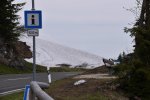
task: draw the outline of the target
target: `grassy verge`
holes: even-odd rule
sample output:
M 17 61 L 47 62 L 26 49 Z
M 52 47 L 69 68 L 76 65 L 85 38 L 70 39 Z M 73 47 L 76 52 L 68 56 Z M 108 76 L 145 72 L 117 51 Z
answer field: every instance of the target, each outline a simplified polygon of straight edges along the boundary
M 95 79 L 86 79 L 87 82 L 83 84 L 76 86 L 72 85 L 77 81 L 77 79 L 69 78 L 65 79 L 56 81 L 51 84 L 49 89 L 45 91 L 50 95 L 56 100 L 129 100 L 123 96 L 115 90 L 116 91 L 113 91 L 109 89 L 105 88 L 100 88 L 102 87 L 108 82 L 112 81 L 113 80 L 103 79 L 99 80 Z
M 25 93 L 22 92 L 18 92 L 20 93 L 16 93 L 5 96 L 1 96 L 0 99 L 1 100 L 23 100 L 23 94 Z
M 68 78 L 67 78 L 65 79 L 56 81 L 51 84 L 50 85 L 49 89 L 45 90 L 50 96 L 54 98 L 54 100 L 127 100 L 129 99 L 125 97 L 121 94 L 120 90 L 118 93 L 117 90 L 111 90 L 110 88 L 106 87 L 106 84 L 111 82 L 114 80 L 110 79 L 85 79 L 86 81 L 86 83 L 75 86 L 74 83 L 80 79 Z M 0 96 L 0 100 L 22 100 L 23 96 L 23 92 L 19 93 L 16 93 L 9 95 L 1 97 Z
M 8 66 L 1 64 L 0 65 L 0 75 L 5 74 L 15 74 L 28 73 L 32 73 L 33 67 L 32 63 L 26 62 L 25 63 L 25 68 L 23 69 L 18 69 Z M 52 67 L 51 69 L 50 67 L 50 72 L 83 72 L 88 70 L 86 69 L 80 68 L 76 68 L 62 67 Z M 45 66 L 37 65 L 36 66 L 36 71 L 39 72 L 47 72 L 47 68 Z
M 84 72 L 88 70 L 88 69 L 79 68 L 75 68 L 63 67 L 54 67 L 50 68 L 50 71 L 53 72 Z
M 28 73 L 32 73 L 33 67 L 32 68 L 32 63 L 30 63 L 26 62 L 25 64 L 25 68 L 23 69 L 17 69 L 6 65 L 0 64 L 0 75 L 5 74 L 15 74 Z M 46 72 L 46 68 L 43 66 L 37 65 L 37 72 Z
M 109 69 L 105 66 L 101 66 L 90 70 L 88 70 L 82 74 L 92 74 L 105 73 L 109 73 Z

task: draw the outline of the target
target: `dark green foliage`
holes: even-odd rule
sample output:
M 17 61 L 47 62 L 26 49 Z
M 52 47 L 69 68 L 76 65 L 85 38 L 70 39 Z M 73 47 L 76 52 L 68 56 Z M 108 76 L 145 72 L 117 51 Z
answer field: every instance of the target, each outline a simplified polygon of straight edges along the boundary
M 133 67 L 133 66 L 121 63 L 122 64 L 117 65 L 114 69 L 115 71 L 114 75 L 115 74 L 119 76 L 119 78 L 124 78 L 129 76 L 131 72 L 131 70 L 132 70 L 136 67 Z
M 141 98 L 143 99 L 141 100 L 149 100 L 150 98 L 150 96 L 147 94 L 150 94 L 150 84 L 149 86 L 150 80 L 150 75 L 149 71 L 150 69 L 146 68 L 145 69 L 141 67 L 142 68 L 135 68 L 132 66 L 127 66 L 129 67 L 125 66 L 128 68 L 124 69 L 123 70 L 125 71 L 121 71 L 119 74 L 120 78 L 119 80 L 120 84 L 120 88 L 124 90 L 126 91 L 124 92 L 126 92 L 128 96 L 133 98 L 133 97 L 137 96 Z M 144 99 L 145 98 L 147 99 Z
M 122 55 L 120 53 L 117 60 L 120 62 L 122 62 Z
M 18 11 L 21 10 L 22 6 L 26 3 L 13 4 L 13 1 L 15 0 L 0 0 L 0 13 L 1 11 L 0 18 L 0 37 L 3 38 L 4 42 L 10 44 L 8 43 L 12 43 L 14 41 L 18 40 L 18 36 L 20 36 L 20 34 L 17 30 L 19 24 L 18 19 L 19 21 L 19 16 L 17 14 Z
M 115 72 L 119 77 L 120 88 L 124 90 L 126 90 L 125 91 L 130 98 L 131 96 L 131 100 L 138 100 L 134 98 L 137 97 L 138 97 L 142 99 L 143 100 L 150 100 L 150 61 L 150 0 L 142 0 L 141 12 L 139 19 L 138 19 L 133 27 L 134 28 L 128 29 L 126 27 L 125 32 L 130 32 L 131 36 L 135 38 L 135 46 L 134 44 L 135 49 L 133 54 L 126 58 L 128 58 L 129 59 L 124 62 L 123 60 L 120 65 L 119 65 L 115 68 Z M 140 2 L 141 2 L 140 0 L 136 0 Z
M 23 60 L 24 58 L 19 55 L 23 55 L 22 54 L 19 50 L 24 47 L 25 48 L 29 47 L 26 45 L 17 45 L 21 42 L 18 41 L 20 36 L 22 32 L 21 27 L 19 24 L 19 19 L 20 19 L 19 15 L 16 14 L 21 10 L 23 5 L 25 5 L 25 3 L 19 3 L 15 4 L 14 1 L 16 0 L 0 0 L 0 31 L 0 51 L 1 49 L 0 56 L 0 63 L 3 64 L 15 67 L 23 67 L 24 60 Z
M 134 54 L 133 57 L 129 57 L 129 58 L 126 56 L 128 59 L 124 58 L 125 59 L 121 62 L 122 63 L 118 65 L 114 68 L 115 70 L 115 75 L 116 73 L 119 77 L 118 81 L 120 84 L 120 88 L 124 90 L 127 95 L 133 99 L 130 100 L 136 100 L 133 98 L 137 96 L 143 100 L 150 100 L 150 84 L 149 86 L 150 82 L 150 67 L 149 63 L 146 63 L 148 59 L 143 60 L 146 55 L 147 57 L 146 53 L 145 56 L 143 55 L 142 54 L 143 58 L 138 56 L 137 54 Z
M 132 62 L 133 57 L 134 53 L 125 54 L 125 52 L 124 52 L 119 55 L 117 60 L 121 63 L 131 64 Z
M 149 69 L 147 68 L 143 69 L 145 68 L 138 68 L 140 69 L 136 69 L 131 75 L 129 81 L 128 79 L 129 84 L 127 85 L 129 85 L 126 90 L 129 91 L 130 91 L 130 95 L 132 96 L 136 95 L 142 98 L 147 98 L 147 100 L 150 96 L 149 97 L 150 91 L 150 84 L 149 86 L 150 80 L 150 76 Z
M 150 98 L 149 93 L 150 95 L 150 68 L 148 67 L 144 67 L 142 63 L 138 60 L 137 61 L 133 61 L 133 62 L 132 66 L 131 64 L 121 64 L 115 67 L 115 75 L 116 73 L 119 77 L 118 81 L 120 84 L 120 88 L 124 90 L 127 95 L 132 98 L 134 98 L 136 96 L 140 97 L 143 100 L 149 100 Z
M 86 69 L 80 68 L 76 68 L 62 67 L 51 67 L 50 70 L 50 72 L 83 72 L 88 70 Z
M 150 65 L 150 51 L 149 53 L 150 49 L 150 36 L 149 32 L 150 34 L 150 29 L 147 29 L 139 27 L 134 27 L 132 30 L 130 29 L 131 34 L 135 37 L 135 47 L 134 45 L 135 48 L 134 53 L 136 58 L 140 59 L 144 64 L 149 65 Z
M 126 56 L 125 52 L 124 52 L 120 54 L 119 55 L 117 60 L 121 63 L 125 61 L 127 54 Z

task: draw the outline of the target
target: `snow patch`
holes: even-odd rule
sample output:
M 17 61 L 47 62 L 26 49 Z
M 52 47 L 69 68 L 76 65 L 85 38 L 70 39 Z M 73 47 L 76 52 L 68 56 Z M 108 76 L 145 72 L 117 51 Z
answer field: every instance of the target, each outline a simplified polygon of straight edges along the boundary
M 86 80 L 80 80 L 78 81 L 77 81 L 73 84 L 76 86 L 82 84 L 86 82 Z
M 37 64 L 46 66 L 51 67 L 58 67 L 55 65 L 60 64 L 69 64 L 73 66 L 76 66 L 81 65 L 85 63 L 86 63 L 89 65 L 85 68 L 93 68 L 98 67 L 102 65 L 103 65 L 102 57 L 92 54 L 79 50 L 64 46 L 44 40 L 37 38 L 36 39 L 36 62 Z M 33 47 L 32 42 L 32 40 L 33 42 L 32 37 L 21 37 L 20 40 L 25 42 L 31 47 L 31 51 L 32 51 L 32 47 Z M 27 59 L 25 60 L 29 62 L 33 62 L 33 61 L 32 57 L 31 59 Z

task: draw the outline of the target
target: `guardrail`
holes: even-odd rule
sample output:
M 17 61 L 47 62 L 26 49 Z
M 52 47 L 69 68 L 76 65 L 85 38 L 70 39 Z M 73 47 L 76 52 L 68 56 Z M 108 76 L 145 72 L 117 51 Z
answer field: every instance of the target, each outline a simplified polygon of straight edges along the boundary
M 43 83 L 43 82 L 36 82 L 36 81 L 33 81 L 30 83 L 30 95 L 29 95 L 29 100 L 37 100 L 38 99 L 38 100 L 55 100 L 46 93 L 42 89 L 45 89 L 49 87 L 49 84 L 46 83 Z M 41 88 L 43 88 L 41 89 Z M 36 98 L 38 98 L 36 99 Z

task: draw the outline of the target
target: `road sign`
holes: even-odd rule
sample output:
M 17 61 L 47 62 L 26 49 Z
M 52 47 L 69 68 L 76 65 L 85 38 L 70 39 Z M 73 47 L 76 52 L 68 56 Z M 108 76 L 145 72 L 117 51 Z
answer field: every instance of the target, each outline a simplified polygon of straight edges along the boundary
M 32 30 L 28 30 L 27 35 L 30 36 L 39 36 L 39 30 L 37 29 L 30 29 Z
M 24 13 L 25 17 L 24 15 L 25 19 L 25 28 L 36 29 L 34 28 L 38 29 L 42 28 L 42 12 L 38 10 L 32 10 L 30 11 L 25 11 Z

